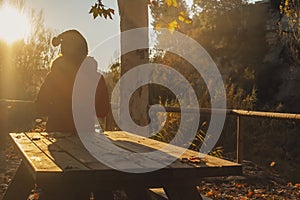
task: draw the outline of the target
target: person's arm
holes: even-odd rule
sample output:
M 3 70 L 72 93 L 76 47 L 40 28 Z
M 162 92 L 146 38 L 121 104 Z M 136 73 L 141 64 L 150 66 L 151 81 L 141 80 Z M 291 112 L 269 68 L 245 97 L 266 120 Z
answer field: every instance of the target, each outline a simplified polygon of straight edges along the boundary
M 48 116 L 50 111 L 51 111 L 52 97 L 53 96 L 52 94 L 55 90 L 54 81 L 55 83 L 55 72 L 59 67 L 59 63 L 61 62 L 62 58 L 60 57 L 61 58 L 57 58 L 52 64 L 51 71 L 47 76 L 45 80 L 40 89 L 35 102 L 37 114 L 41 115 L 42 116 Z
M 49 73 L 45 80 L 45 81 L 41 87 L 36 100 L 35 102 L 36 104 L 36 108 L 37 114 L 41 115 L 42 116 L 48 116 L 49 114 L 51 102 L 51 96 L 50 94 L 52 90 L 51 84 L 52 80 L 51 82 L 52 77 L 51 73 Z
M 106 85 L 105 80 L 103 76 L 101 76 L 101 78 L 99 81 L 97 88 L 95 100 L 96 103 L 95 104 L 97 117 L 103 118 L 104 117 L 108 114 L 110 108 L 109 99 L 108 90 Z

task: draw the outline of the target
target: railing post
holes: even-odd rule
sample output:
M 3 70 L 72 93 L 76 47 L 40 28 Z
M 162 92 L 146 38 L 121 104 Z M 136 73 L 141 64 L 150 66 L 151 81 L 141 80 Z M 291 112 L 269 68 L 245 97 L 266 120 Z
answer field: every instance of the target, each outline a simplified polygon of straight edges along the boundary
M 105 122 L 106 122 L 105 126 L 105 130 L 108 131 L 113 131 L 114 129 L 114 120 L 112 112 L 112 110 L 111 108 L 108 114 L 107 114 Z
M 242 121 L 241 119 L 242 117 L 238 115 L 237 118 L 237 129 L 236 127 L 237 134 L 236 151 L 236 155 L 237 163 L 242 163 L 243 157 L 243 137 L 241 127 L 241 121 Z

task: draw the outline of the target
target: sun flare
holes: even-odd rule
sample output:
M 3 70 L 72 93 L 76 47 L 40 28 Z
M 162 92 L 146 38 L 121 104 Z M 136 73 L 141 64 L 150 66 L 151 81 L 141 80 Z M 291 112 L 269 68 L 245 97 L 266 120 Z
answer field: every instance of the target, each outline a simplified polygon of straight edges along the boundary
M 8 43 L 12 43 L 18 40 L 20 40 L 26 37 L 29 33 L 30 29 L 30 25 L 28 17 L 15 8 L 11 7 L 7 5 L 3 5 L 5 6 L 0 7 L 0 40 L 2 40 Z

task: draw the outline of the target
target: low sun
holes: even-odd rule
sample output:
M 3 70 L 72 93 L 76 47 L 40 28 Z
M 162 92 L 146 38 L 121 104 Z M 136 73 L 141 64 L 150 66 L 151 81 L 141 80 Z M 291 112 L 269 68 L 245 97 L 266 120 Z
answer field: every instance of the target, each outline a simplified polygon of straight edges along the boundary
M 18 40 L 24 39 L 28 33 L 29 35 L 30 28 L 30 24 L 27 16 L 23 14 L 18 10 L 14 8 L 7 5 L 3 5 L 5 6 L 0 7 L 0 40 L 2 40 L 8 43 L 12 43 Z

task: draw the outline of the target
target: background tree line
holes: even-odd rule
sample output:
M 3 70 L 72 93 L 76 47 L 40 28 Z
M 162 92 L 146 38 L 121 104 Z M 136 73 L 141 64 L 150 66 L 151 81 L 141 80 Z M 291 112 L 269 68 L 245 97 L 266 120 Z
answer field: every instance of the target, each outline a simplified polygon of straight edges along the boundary
M 11 99 L 30 100 L 34 100 L 45 77 L 50 69 L 50 63 L 57 54 L 57 51 L 50 45 L 54 32 L 45 26 L 42 11 L 37 11 L 32 9 L 27 11 L 30 18 L 31 29 L 28 37 L 23 40 L 20 40 L 10 44 L 0 40 L 0 85 L 0 99 Z M 24 2 L 20 1 L 18 6 L 20 10 L 25 9 Z

